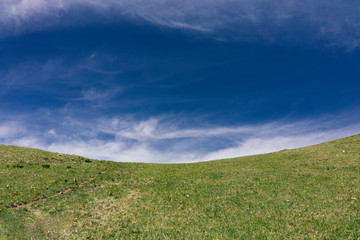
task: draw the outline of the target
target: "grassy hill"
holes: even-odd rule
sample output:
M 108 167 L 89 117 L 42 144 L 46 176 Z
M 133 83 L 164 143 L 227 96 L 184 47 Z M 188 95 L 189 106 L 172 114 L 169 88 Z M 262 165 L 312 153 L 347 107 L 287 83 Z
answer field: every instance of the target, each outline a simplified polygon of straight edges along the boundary
M 360 134 L 350 137 L 300 149 L 286 150 L 274 153 L 200 163 L 163 165 L 159 164 L 123 163 L 92 160 L 76 156 L 53 153 L 32 149 L 0 145 L 0 239 L 360 239 Z

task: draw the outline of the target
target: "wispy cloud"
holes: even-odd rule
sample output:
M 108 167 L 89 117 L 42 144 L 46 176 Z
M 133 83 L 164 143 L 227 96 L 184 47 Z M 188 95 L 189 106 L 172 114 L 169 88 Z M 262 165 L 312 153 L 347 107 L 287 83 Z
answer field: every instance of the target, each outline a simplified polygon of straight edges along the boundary
M 69 24 L 73 25 L 75 21 L 79 24 L 83 24 L 96 21 L 120 21 L 124 19 L 136 21 L 146 21 L 154 25 L 202 32 L 218 39 L 263 39 L 272 41 L 281 40 L 293 40 L 300 36 L 309 39 L 325 41 L 329 44 L 354 48 L 360 44 L 360 34 L 357 30 L 360 26 L 360 3 L 356 1 L 325 0 L 315 1 L 306 0 L 302 1 L 276 0 L 271 1 L 231 0 L 222 1 L 212 0 L 201 0 L 197 1 L 183 0 L 168 1 L 162 0 L 80 0 L 76 1 L 66 0 L 54 0 L 50 1 L 42 0 L 5 0 L 0 2 L 0 21 L 1 35 L 37 30 Z
M 0 139 L 2 143 L 22 146 L 39 148 L 51 151 L 75 154 L 100 159 L 131 162 L 148 162 L 171 163 L 203 161 L 264 153 L 285 149 L 307 146 L 355 134 L 360 133 L 360 123 L 352 118 L 343 114 L 337 117 L 333 115 L 293 122 L 282 120 L 263 124 L 240 126 L 213 126 L 193 128 L 183 128 L 172 118 L 168 116 L 156 117 L 141 121 L 136 120 L 130 116 L 100 119 L 84 124 L 79 120 L 68 118 L 62 120 L 58 119 L 62 124 L 52 128 L 45 128 L 34 130 L 28 123 L 17 121 L 11 124 L 7 123 L 0 125 Z
M 96 78 L 104 73 L 92 74 L 93 70 L 81 68 L 77 67 L 87 59 L 77 59 L 73 60 L 75 63 L 71 65 L 65 64 L 63 59 L 52 59 L 50 58 L 44 62 L 38 61 L 31 62 L 27 61 L 21 62 L 16 65 L 0 70 L 0 96 L 4 98 L 10 99 L 16 96 L 23 96 L 17 92 L 25 93 L 31 96 L 40 92 L 42 96 L 46 96 L 49 101 L 55 101 L 64 105 L 69 104 L 73 104 L 78 105 L 85 104 L 94 108 L 101 108 L 115 96 L 125 91 L 125 88 L 120 83 L 114 84 L 110 78 L 102 77 L 101 82 Z M 91 73 L 93 79 L 82 76 Z M 98 67 L 97 63 L 93 63 L 93 67 Z M 22 100 L 28 101 L 25 96 Z M 56 88 L 52 87 L 55 85 L 59 87 Z
M 94 88 L 90 88 L 88 89 L 84 89 L 82 92 L 82 96 L 81 100 L 94 101 L 105 100 L 109 98 L 113 95 L 111 92 L 107 91 L 101 91 L 97 90 Z
M 3 122 L 5 123 L 0 123 L 0 140 L 11 139 L 15 137 L 17 137 L 25 131 L 24 127 L 22 127 L 20 123 L 16 122 Z
M 251 137 L 240 143 L 234 147 L 222 149 L 218 151 L 211 152 L 203 156 L 198 159 L 200 161 L 205 161 L 215 159 L 220 159 L 237 157 L 242 156 L 260 154 L 273 152 L 285 149 L 289 149 L 308 146 L 332 140 L 343 137 L 349 136 L 360 132 L 360 124 L 349 128 L 342 128 L 334 130 L 322 131 L 314 133 L 309 133 L 297 135 L 280 135 L 282 134 L 271 136 L 263 136 Z
M 62 60 L 54 59 L 50 59 L 44 62 L 28 61 L 24 61 L 7 69 L 3 69 L 0 72 L 0 94 L 3 94 L 10 90 L 27 89 L 39 89 L 45 86 L 43 83 L 47 83 L 50 79 L 53 83 L 70 82 L 66 79 L 72 74 L 74 69 L 65 67 Z M 73 79 L 71 83 L 75 83 L 77 79 Z
M 86 101 L 91 103 L 92 107 L 102 107 L 112 98 L 116 95 L 121 93 L 122 89 L 121 88 L 116 86 L 111 89 L 100 89 L 93 87 L 83 89 L 79 98 L 72 99 L 72 100 L 81 101 Z

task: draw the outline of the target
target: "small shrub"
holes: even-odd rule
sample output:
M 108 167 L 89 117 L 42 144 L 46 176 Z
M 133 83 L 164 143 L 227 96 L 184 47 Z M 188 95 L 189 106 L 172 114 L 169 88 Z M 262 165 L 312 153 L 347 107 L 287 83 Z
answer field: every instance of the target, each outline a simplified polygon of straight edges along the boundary
M 67 169 L 73 168 L 69 165 L 68 164 Z
M 50 168 L 50 165 L 48 164 L 43 164 L 42 167 L 45 168 Z
M 85 159 L 86 164 L 87 163 L 90 163 L 93 162 L 89 159 Z
M 25 165 L 17 164 L 12 167 L 14 168 L 23 168 L 24 166 Z

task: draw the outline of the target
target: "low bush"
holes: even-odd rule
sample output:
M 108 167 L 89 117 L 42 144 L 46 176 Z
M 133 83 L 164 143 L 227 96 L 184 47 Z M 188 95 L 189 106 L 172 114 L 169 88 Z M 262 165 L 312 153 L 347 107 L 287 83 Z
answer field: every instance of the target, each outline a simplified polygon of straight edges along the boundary
M 17 165 L 13 165 L 13 168 L 24 168 L 24 165 L 20 164 L 15 164 Z

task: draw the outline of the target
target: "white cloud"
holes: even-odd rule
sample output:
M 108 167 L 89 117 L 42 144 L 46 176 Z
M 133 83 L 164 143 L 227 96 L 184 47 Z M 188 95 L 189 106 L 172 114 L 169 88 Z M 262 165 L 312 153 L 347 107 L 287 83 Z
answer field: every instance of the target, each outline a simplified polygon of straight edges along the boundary
M 201 0 L 197 1 L 187 0 L 97 0 L 79 0 L 75 1 L 67 0 L 2 0 L 0 4 L 0 34 L 12 34 L 63 25 L 83 24 L 96 21 L 118 21 L 125 18 L 135 21 L 139 20 L 146 21 L 159 26 L 182 29 L 189 29 L 207 34 L 220 39 L 249 39 L 260 38 L 272 41 L 277 39 L 284 40 L 291 40 L 299 34 L 306 35 L 310 38 L 321 39 L 331 44 L 353 48 L 358 46 L 360 42 L 360 34 L 358 30 L 360 26 L 360 5 L 359 1 L 322 0 L 316 1 L 306 0 L 302 1 L 288 0 L 259 1 L 245 0 Z
M 144 144 L 139 143 L 128 148 L 121 142 L 119 141 L 108 142 L 96 140 L 86 142 L 82 141 L 61 142 L 52 144 L 46 147 L 47 150 L 57 152 L 69 153 L 93 158 L 125 162 L 169 162 L 169 158 L 170 160 L 172 155 L 165 151 L 162 153 L 151 148 Z
M 242 156 L 272 152 L 284 149 L 288 149 L 307 146 L 355 134 L 360 132 L 360 124 L 334 130 L 319 131 L 314 133 L 305 133 L 299 134 L 295 124 L 289 133 L 284 135 L 280 134 L 282 127 L 280 123 L 277 127 L 266 128 L 266 131 L 272 131 L 271 135 L 267 134 L 263 135 L 257 131 L 258 127 L 254 127 L 250 130 L 257 136 L 250 136 L 243 139 L 234 147 L 225 148 L 218 150 L 207 149 L 207 151 L 198 152 L 197 146 L 191 146 L 192 142 L 187 140 L 176 142 L 173 144 L 178 144 L 187 145 L 185 149 L 178 150 L 174 147 L 161 149 L 157 149 L 151 146 L 149 139 L 146 142 L 138 141 L 129 146 L 120 140 L 110 141 L 100 141 L 96 140 L 86 141 L 58 142 L 46 147 L 47 150 L 52 151 L 70 153 L 94 158 L 126 162 L 146 162 L 169 163 L 189 162 L 204 161 Z M 212 135 L 216 137 L 222 137 L 218 135 Z M 191 134 L 187 137 L 194 137 Z M 232 138 L 233 134 L 227 138 Z
M 349 115 L 345 113 L 336 115 L 330 115 L 301 121 L 289 122 L 285 120 L 262 124 L 241 126 L 212 126 L 191 129 L 179 127 L 173 117 L 166 116 L 149 118 L 149 120 L 137 121 L 130 116 L 120 117 L 91 122 L 84 124 L 79 120 L 68 118 L 58 121 L 63 123 L 56 128 L 35 130 L 30 125 L 26 126 L 26 122 L 18 121 L 11 124 L 7 123 L 0 125 L 0 140 L 5 144 L 39 148 L 50 151 L 81 155 L 92 158 L 128 162 L 147 162 L 170 163 L 204 161 L 271 152 L 286 149 L 306 146 L 360 133 L 360 123 L 355 119 L 359 116 L 355 114 Z M 102 138 L 102 134 L 107 134 L 108 138 Z
M 9 139 L 23 133 L 24 132 L 24 128 L 17 122 L 7 122 L 0 124 L 0 139 Z
M 23 137 L 16 139 L 15 139 L 11 141 L 11 145 L 19 146 L 24 147 L 29 147 L 33 148 L 46 149 L 47 147 L 46 145 L 41 142 L 40 138 L 39 138 L 35 136 L 25 136 L 27 137 Z
M 234 147 L 222 149 L 218 151 L 215 151 L 205 155 L 198 159 L 200 161 L 206 161 L 216 159 L 220 159 L 237 157 L 258 154 L 269 153 L 285 149 L 289 149 L 303 147 L 312 145 L 336 139 L 352 135 L 356 133 L 360 133 L 360 125 L 355 126 L 351 126 L 351 129 L 348 128 L 342 129 L 312 133 L 294 136 L 285 136 L 261 137 L 252 137 L 248 139 Z
M 54 129 L 50 129 L 50 131 L 49 129 L 47 133 L 52 136 L 57 136 L 56 131 Z
M 83 89 L 81 93 L 81 97 L 73 99 L 73 100 L 88 101 L 96 104 L 92 106 L 98 106 L 96 107 L 104 106 L 102 105 L 116 95 L 122 92 L 122 90 L 118 87 L 114 87 L 110 89 L 98 89 L 93 87 L 89 87 L 91 88 Z

